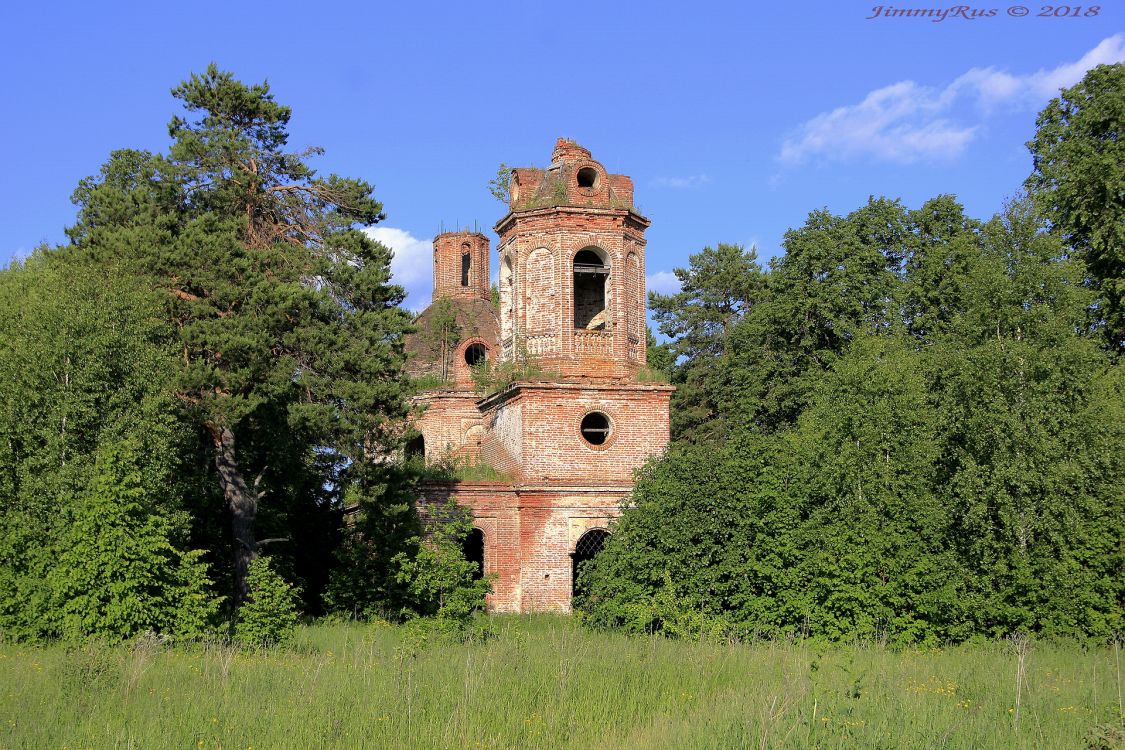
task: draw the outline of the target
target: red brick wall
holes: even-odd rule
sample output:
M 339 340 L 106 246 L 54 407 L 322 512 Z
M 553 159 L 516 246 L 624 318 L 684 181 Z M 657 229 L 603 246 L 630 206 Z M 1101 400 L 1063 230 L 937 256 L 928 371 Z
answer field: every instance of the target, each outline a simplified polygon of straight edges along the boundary
M 480 456 L 480 442 L 486 438 L 483 432 L 483 416 L 476 405 L 477 396 L 471 392 L 443 391 L 432 391 L 419 398 L 418 403 L 425 406 L 424 410 L 414 421 L 414 428 L 422 434 L 425 441 L 426 460 L 430 463 L 453 457 L 462 457 L 475 462 Z
M 488 602 L 489 610 L 499 612 L 569 612 L 571 608 L 572 576 L 572 554 L 579 538 L 592 528 L 610 528 L 629 492 L 630 486 L 518 486 L 499 483 L 476 482 L 427 487 L 420 501 L 421 512 L 452 499 L 471 510 L 475 527 L 481 529 L 484 537 L 485 573 L 497 575 Z
M 501 231 L 500 258 L 512 262 L 512 281 L 501 286 L 501 329 L 503 350 L 511 357 L 516 346 L 524 348 L 548 369 L 566 377 L 625 377 L 645 365 L 644 332 L 646 304 L 644 277 L 644 226 L 629 212 L 583 209 L 544 209 L 511 218 Z M 574 323 L 575 312 L 573 258 L 582 249 L 592 246 L 604 251 L 610 270 L 606 290 L 606 329 L 602 331 L 575 330 Z
M 512 390 L 484 402 L 486 436 L 482 456 L 491 463 L 504 452 L 518 464 L 518 475 L 526 482 L 544 482 L 631 483 L 633 474 L 650 456 L 661 453 L 669 441 L 669 401 L 673 387 L 662 385 L 587 385 L 556 383 L 517 384 Z M 591 411 L 600 411 L 611 419 L 612 432 L 604 445 L 591 445 L 582 438 L 579 428 L 582 418 Z
M 434 278 L 433 299 L 437 300 L 441 297 L 473 297 L 489 299 L 490 281 L 489 263 L 490 259 L 489 239 L 482 234 L 471 232 L 450 232 L 437 235 L 434 240 Z M 470 263 L 469 282 L 468 286 L 462 286 L 462 257 L 465 253 L 469 255 Z

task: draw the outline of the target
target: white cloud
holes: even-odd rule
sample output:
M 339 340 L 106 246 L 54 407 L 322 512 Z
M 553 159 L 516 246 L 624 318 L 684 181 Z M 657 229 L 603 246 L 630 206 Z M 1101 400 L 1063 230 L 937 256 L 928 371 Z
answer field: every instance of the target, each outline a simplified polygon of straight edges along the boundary
M 982 119 L 1001 106 L 1034 107 L 1079 81 L 1087 70 L 1100 64 L 1125 61 L 1125 34 L 1117 34 L 1106 39 L 1076 61 L 1024 75 L 1016 75 L 993 68 L 972 68 L 943 88 L 925 86 L 912 81 L 903 81 L 871 91 L 861 102 L 819 114 L 803 124 L 784 141 L 777 159 L 786 164 L 800 164 L 814 157 L 839 160 L 869 158 L 901 163 L 955 159 L 963 153 L 980 128 Z M 974 98 L 977 109 L 974 123 L 953 122 L 954 108 L 968 97 Z
M 1058 89 L 1072 86 L 1080 81 L 1087 71 L 1101 64 L 1111 64 L 1125 61 L 1125 34 L 1119 33 L 1104 40 L 1075 63 L 1061 65 L 1050 71 L 1040 71 L 1028 77 L 1028 85 L 1040 98 L 1049 98 L 1057 95 Z
M 705 174 L 700 174 L 684 177 L 658 177 L 652 180 L 650 184 L 655 187 L 661 188 L 682 189 L 690 189 L 699 187 L 710 182 L 710 178 Z
M 680 292 L 680 282 L 673 272 L 667 271 L 660 271 L 646 276 L 646 285 L 648 291 L 663 294 L 674 294 Z
M 408 293 L 405 303 L 407 308 L 416 311 L 423 309 L 430 303 L 432 292 L 432 267 L 433 249 L 431 240 L 417 239 L 406 230 L 384 226 L 370 227 L 362 230 L 370 237 L 393 250 L 391 269 L 394 282 L 404 287 Z

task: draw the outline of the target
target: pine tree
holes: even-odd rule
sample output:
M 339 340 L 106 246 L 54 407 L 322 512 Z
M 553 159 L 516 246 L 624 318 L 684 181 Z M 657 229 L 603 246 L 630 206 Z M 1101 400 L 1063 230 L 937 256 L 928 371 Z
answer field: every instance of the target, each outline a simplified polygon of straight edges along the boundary
M 356 229 L 384 218 L 365 181 L 317 175 L 306 160 L 321 150 L 285 151 L 290 109 L 275 102 L 267 84 L 244 85 L 213 65 L 172 90 L 190 117 L 174 117 L 168 128 L 173 141 L 168 157 L 132 151 L 115 152 L 98 177 L 83 181 L 74 195 L 81 212 L 71 231 L 72 252 L 147 279 L 164 294 L 167 318 L 177 331 L 180 366 L 173 389 L 184 413 L 209 435 L 213 461 L 230 520 L 234 562 L 234 604 L 239 605 L 248 597 L 247 571 L 259 548 L 256 531 L 259 503 L 271 494 L 284 495 L 284 482 L 265 464 L 282 426 L 306 446 L 297 459 L 312 462 L 311 451 L 328 452 L 342 483 L 383 451 L 396 433 L 388 426 L 406 413 L 402 341 L 410 317 L 398 307 L 404 291 L 389 283 L 391 252 Z M 294 456 L 292 445 L 281 455 Z

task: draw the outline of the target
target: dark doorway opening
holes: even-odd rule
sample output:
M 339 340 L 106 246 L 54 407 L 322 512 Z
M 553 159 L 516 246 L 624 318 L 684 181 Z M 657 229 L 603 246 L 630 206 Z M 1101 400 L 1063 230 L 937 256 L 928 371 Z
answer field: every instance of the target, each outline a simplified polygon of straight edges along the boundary
M 425 460 L 425 441 L 423 435 L 418 435 L 407 442 L 405 448 L 405 457 L 407 460 L 414 459 Z
M 463 551 L 466 561 L 476 564 L 472 575 L 474 580 L 480 580 L 484 575 L 484 536 L 482 531 L 477 528 L 473 528 L 464 541 L 463 546 Z
M 584 533 L 577 542 L 575 550 L 572 554 L 572 594 L 577 594 L 580 588 L 579 583 L 581 574 L 584 566 L 601 552 L 609 533 L 601 529 L 594 529 Z

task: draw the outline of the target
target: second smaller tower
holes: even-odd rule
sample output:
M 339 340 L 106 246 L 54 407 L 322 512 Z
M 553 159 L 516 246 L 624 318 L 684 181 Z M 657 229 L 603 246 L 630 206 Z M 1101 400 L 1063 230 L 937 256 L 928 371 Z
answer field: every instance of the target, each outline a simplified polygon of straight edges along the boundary
M 490 299 L 489 241 L 482 233 L 463 232 L 444 232 L 434 238 L 434 278 L 433 301 L 442 298 L 471 298 Z

